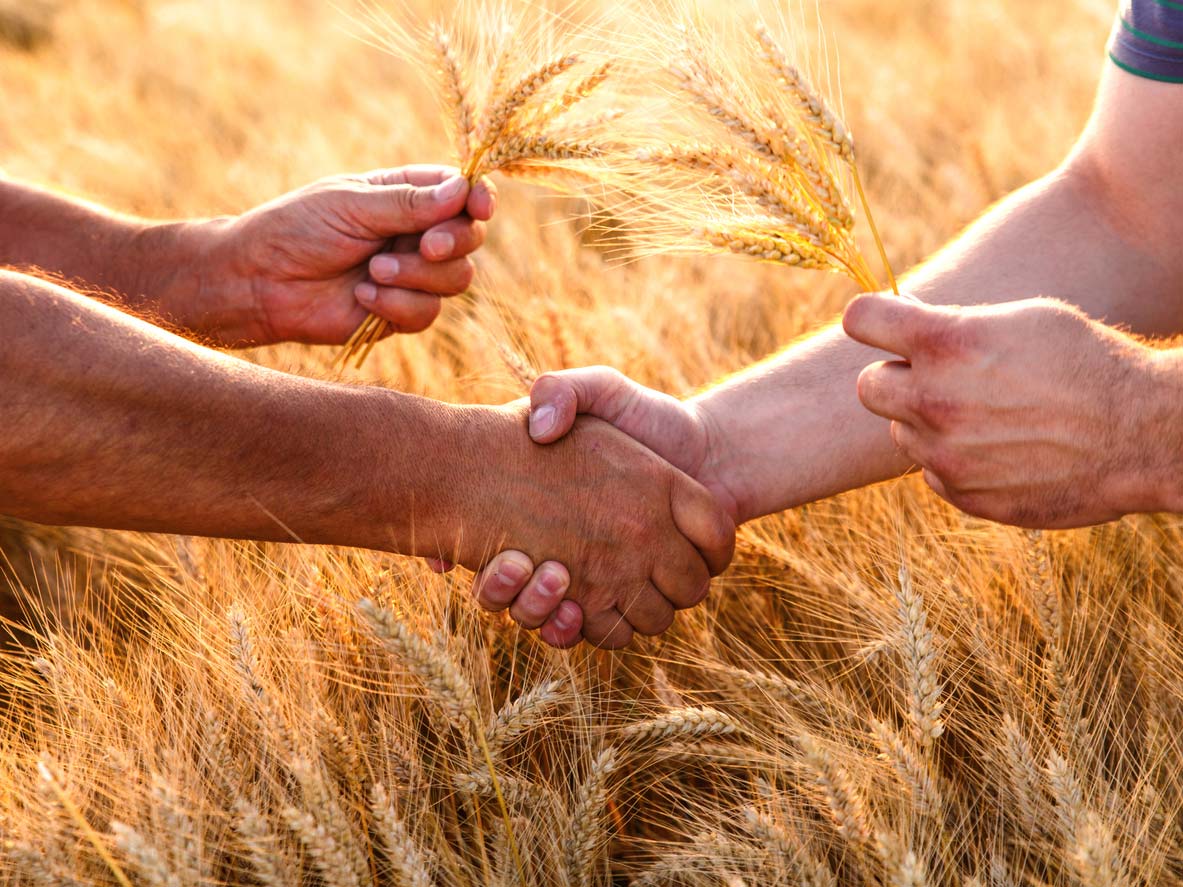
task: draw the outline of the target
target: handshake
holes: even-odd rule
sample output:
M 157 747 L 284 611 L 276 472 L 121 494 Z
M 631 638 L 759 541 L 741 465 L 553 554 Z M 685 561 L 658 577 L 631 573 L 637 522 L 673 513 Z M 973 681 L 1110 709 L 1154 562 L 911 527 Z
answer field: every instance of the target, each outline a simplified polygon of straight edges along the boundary
M 505 477 L 493 510 L 479 510 L 479 523 L 505 535 L 499 544 L 529 546 L 530 552 L 508 547 L 483 565 L 479 547 L 458 555 L 466 565 L 478 567 L 473 593 L 484 609 L 509 612 L 526 629 L 538 629 L 545 643 L 565 649 L 585 640 L 601 648 L 623 648 L 635 634 L 659 635 L 672 625 L 676 610 L 694 607 L 708 595 L 710 579 L 727 569 L 734 551 L 736 522 L 742 519 L 736 497 L 717 477 L 709 415 L 695 405 L 643 387 L 609 367 L 592 367 L 542 375 L 532 387 L 528 415 L 529 444 L 486 462 Z M 514 428 L 494 437 L 522 439 L 523 405 L 513 404 L 490 413 L 508 414 Z M 451 563 L 433 560 L 433 567 L 447 570 Z

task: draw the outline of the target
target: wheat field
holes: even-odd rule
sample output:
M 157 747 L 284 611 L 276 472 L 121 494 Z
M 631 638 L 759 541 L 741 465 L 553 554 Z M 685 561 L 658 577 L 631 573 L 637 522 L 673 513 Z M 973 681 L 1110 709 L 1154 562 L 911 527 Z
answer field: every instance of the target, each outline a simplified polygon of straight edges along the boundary
M 736 561 L 701 607 L 680 615 L 673 631 L 620 652 L 551 651 L 506 618 L 477 610 L 462 571 L 440 576 L 415 560 L 349 550 L 38 527 L 0 518 L 0 584 L 13 591 L 32 634 L 11 645 L 0 669 L 0 885 L 655 885 L 1157 885 L 1183 882 L 1183 645 L 1183 524 L 1170 517 L 1139 517 L 1088 530 L 1033 535 L 962 516 L 908 478 L 764 519 L 742 528 Z M 0 0 L 0 165 L 7 173 L 154 218 L 235 213 L 324 175 L 451 158 L 447 125 L 416 71 L 358 40 L 351 5 L 297 0 Z M 857 289 L 851 281 L 732 258 L 664 256 L 614 262 L 579 218 L 583 202 L 506 179 L 473 291 L 450 301 L 431 331 L 381 342 L 351 378 L 455 402 L 500 403 L 521 395 L 506 349 L 539 370 L 607 363 L 656 388 L 685 395 L 831 321 Z M 1065 3 L 828 0 L 819 32 L 804 12 L 799 47 L 858 137 L 861 171 L 893 267 L 914 266 L 1005 193 L 1056 165 L 1086 119 L 1114 7 L 1108 0 Z M 250 358 L 294 373 L 328 375 L 333 350 L 291 345 L 251 352 Z M 464 18 L 464 8 L 411 1 L 404 14 Z

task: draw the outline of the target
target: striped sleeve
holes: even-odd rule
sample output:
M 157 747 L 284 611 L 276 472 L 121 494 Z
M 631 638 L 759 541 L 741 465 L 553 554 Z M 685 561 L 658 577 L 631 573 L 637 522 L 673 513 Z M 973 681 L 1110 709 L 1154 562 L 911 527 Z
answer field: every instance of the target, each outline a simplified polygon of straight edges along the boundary
M 1122 0 L 1121 9 L 1109 44 L 1109 55 L 1113 62 L 1123 69 L 1138 76 L 1169 83 L 1183 83 L 1183 0 Z

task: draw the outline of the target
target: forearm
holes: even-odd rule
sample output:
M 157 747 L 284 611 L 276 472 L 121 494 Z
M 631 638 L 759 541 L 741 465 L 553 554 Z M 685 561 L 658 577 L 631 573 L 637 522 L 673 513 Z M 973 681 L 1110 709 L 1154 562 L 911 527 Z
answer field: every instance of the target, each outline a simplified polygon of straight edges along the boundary
M 1183 293 L 1179 269 L 1172 252 L 1150 249 L 1123 234 L 1087 174 L 1069 167 L 1032 184 L 993 209 L 941 253 L 906 277 L 902 287 L 924 301 L 939 304 L 981 304 L 1011 301 L 1035 295 L 1053 295 L 1075 303 L 1091 316 L 1150 335 L 1179 328 L 1179 300 L 1167 296 Z M 694 399 L 712 434 L 713 472 L 725 482 L 740 504 L 741 519 L 769 513 L 899 475 L 909 467 L 890 440 L 888 422 L 868 412 L 857 399 L 856 380 L 861 370 L 874 361 L 896 357 L 852 342 L 838 327 L 832 327 Z
M 233 537 L 344 544 L 428 555 L 448 550 L 457 531 L 453 504 L 442 499 L 449 489 L 461 488 L 464 460 L 459 409 L 381 389 L 329 385 L 274 372 L 194 345 L 101 304 L 32 278 L 0 271 L 0 427 L 0 511 L 40 522 Z
M 182 332 L 200 336 L 215 331 L 233 302 L 214 288 L 225 289 L 225 282 L 213 279 L 211 258 L 223 220 L 164 223 L 141 220 L 31 186 L 0 178 L 0 266 L 70 282 L 92 297 L 111 302 Z

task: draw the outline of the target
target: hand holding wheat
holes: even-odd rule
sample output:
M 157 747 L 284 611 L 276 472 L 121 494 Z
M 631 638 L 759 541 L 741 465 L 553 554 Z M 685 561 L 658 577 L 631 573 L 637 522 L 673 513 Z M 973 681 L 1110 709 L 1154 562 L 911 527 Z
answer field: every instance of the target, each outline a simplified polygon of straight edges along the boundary
M 469 42 L 441 23 L 406 24 L 375 6 L 369 6 L 360 21 L 367 40 L 382 49 L 412 61 L 433 74 L 432 84 L 449 123 L 450 136 L 464 175 L 472 184 L 495 171 L 561 189 L 577 190 L 598 178 L 590 164 L 606 152 L 592 137 L 616 114 L 610 109 L 594 114 L 582 113 L 588 100 L 606 82 L 613 64 L 591 49 L 551 50 L 555 40 L 553 19 L 527 19 L 499 7 L 485 10 L 486 26 Z M 360 325 L 342 353 L 343 363 L 356 357 L 359 367 L 390 325 L 373 314 Z M 475 71 L 490 71 L 482 88 L 473 81 Z M 566 33 L 561 38 L 572 46 L 580 45 L 578 34 Z

